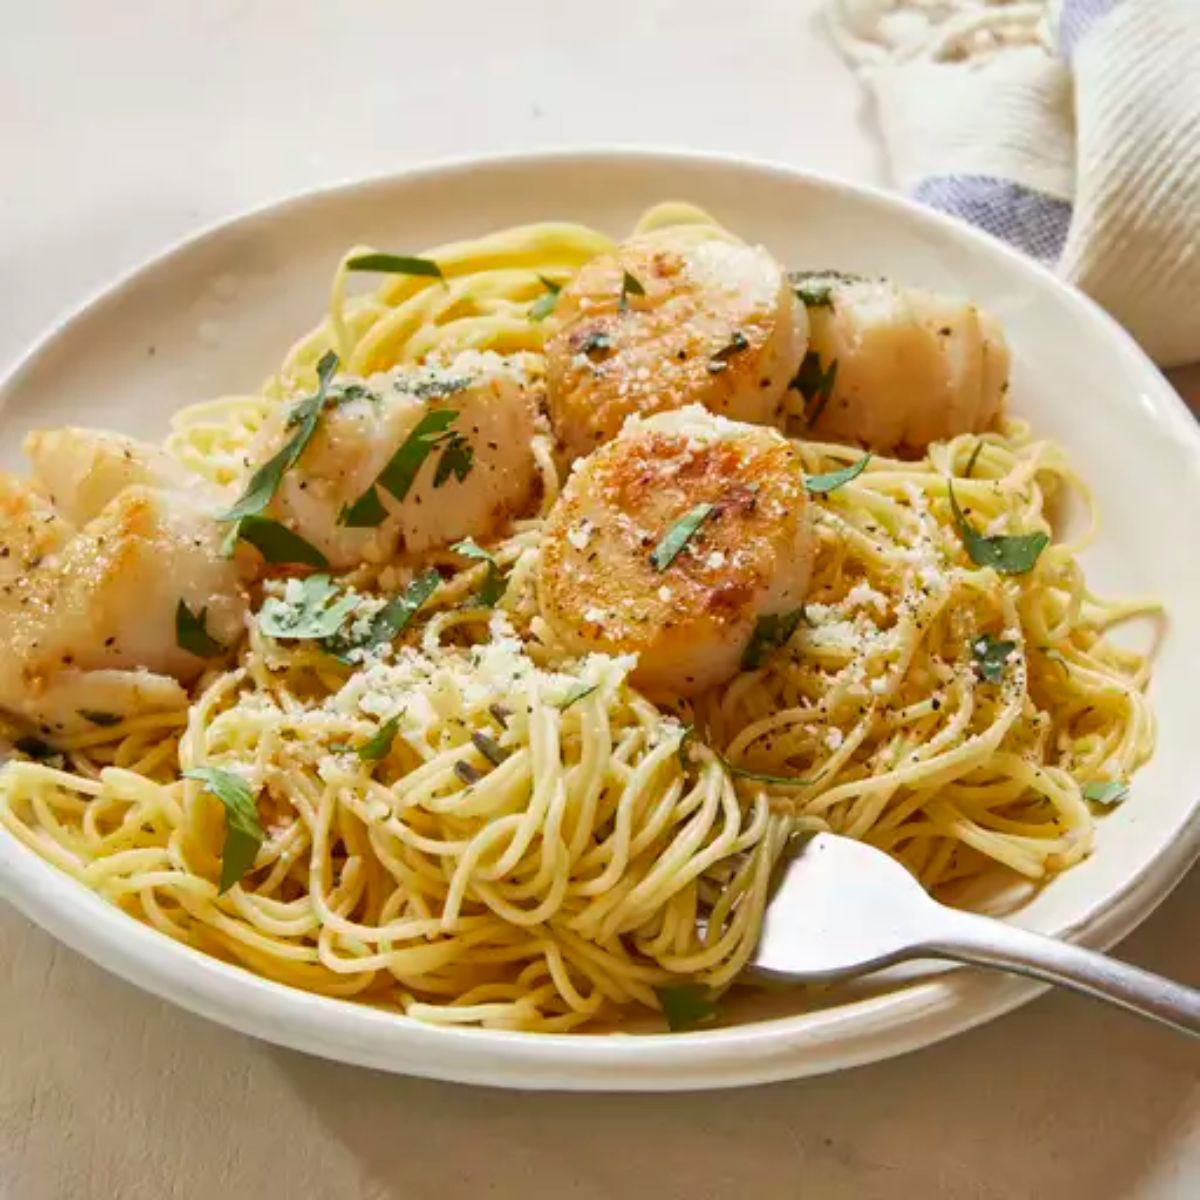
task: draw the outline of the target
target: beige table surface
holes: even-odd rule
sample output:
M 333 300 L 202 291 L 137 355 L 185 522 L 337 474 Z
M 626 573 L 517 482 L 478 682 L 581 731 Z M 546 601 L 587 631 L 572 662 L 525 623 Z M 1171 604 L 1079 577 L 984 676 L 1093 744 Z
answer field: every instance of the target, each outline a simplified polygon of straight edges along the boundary
M 391 1077 L 305 1058 L 242 1038 L 141 994 L 60 947 L 7 907 L 0 910 L 0 1195 L 9 1198 L 442 1198 L 757 1197 L 1200 1197 L 1200 1057 L 1193 1046 L 1091 1003 L 1050 995 L 987 1027 L 899 1060 L 826 1078 L 726 1094 L 585 1097 L 500 1093 Z M 811 0 L 692 0 L 592 3 L 515 0 L 153 3 L 149 0 L 6 2 L 0 15 L 0 364 L 109 277 L 197 226 L 298 189 L 461 153 L 596 143 L 680 145 L 774 158 L 861 180 L 881 180 L 882 168 L 855 85 L 815 30 Z M 1149 968 L 1200 982 L 1200 872 L 1195 872 L 1120 951 Z M 1180 387 L 1200 399 L 1195 372 Z

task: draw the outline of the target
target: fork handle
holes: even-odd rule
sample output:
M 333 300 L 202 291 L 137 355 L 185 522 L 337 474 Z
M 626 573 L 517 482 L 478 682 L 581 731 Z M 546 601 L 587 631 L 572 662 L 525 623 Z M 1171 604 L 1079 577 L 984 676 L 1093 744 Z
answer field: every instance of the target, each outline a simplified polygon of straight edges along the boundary
M 914 948 L 916 956 L 930 956 L 1017 973 L 1064 986 L 1114 1004 L 1194 1036 L 1200 1037 L 1200 990 L 1191 988 L 1102 954 L 972 914 L 947 911 L 944 933 Z

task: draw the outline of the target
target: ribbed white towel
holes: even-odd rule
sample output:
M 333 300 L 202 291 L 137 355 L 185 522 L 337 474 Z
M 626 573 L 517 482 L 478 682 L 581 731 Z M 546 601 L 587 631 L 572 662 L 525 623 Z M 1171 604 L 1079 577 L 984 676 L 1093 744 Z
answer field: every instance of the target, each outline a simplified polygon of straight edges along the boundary
M 917 198 L 979 226 L 1045 261 L 1107 308 L 1162 366 L 1200 361 L 1200 0 L 832 0 L 830 15 L 835 39 L 872 91 L 894 181 Z

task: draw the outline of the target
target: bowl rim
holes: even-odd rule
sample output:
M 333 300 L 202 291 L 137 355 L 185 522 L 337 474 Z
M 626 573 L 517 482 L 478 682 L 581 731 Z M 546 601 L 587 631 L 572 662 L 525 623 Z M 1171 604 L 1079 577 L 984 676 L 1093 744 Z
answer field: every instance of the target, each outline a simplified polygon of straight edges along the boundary
M 262 977 L 173 940 L 123 913 L 6 833 L 0 836 L 0 893 L 58 940 L 131 983 L 209 1019 L 270 1042 L 340 1061 L 445 1080 L 508 1087 L 583 1090 L 678 1090 L 746 1085 L 811 1075 L 890 1057 L 941 1040 L 1005 1013 L 1047 989 L 1036 982 L 951 968 L 930 979 L 830 1008 L 729 1027 L 688 1032 L 596 1035 L 532 1033 L 429 1025 L 381 1008 L 307 993 Z M 1048 268 L 967 224 L 880 188 L 776 162 L 737 154 L 619 145 L 449 157 L 367 177 L 346 179 L 287 194 L 218 219 L 143 258 L 68 308 L 0 380 L 0 402 L 95 310 L 230 232 L 366 192 L 490 171 L 532 171 L 552 165 L 640 164 L 659 166 L 682 163 L 798 184 L 850 198 L 884 212 L 898 211 L 982 256 L 1008 263 L 1095 326 L 1144 378 L 1166 432 L 1200 468 L 1200 424 L 1128 333 L 1094 302 L 1056 277 Z M 1200 851 L 1200 799 L 1197 795 L 1176 840 L 1147 862 L 1122 888 L 1103 897 L 1060 935 L 1085 944 L 1107 948 L 1145 918 L 1181 879 Z

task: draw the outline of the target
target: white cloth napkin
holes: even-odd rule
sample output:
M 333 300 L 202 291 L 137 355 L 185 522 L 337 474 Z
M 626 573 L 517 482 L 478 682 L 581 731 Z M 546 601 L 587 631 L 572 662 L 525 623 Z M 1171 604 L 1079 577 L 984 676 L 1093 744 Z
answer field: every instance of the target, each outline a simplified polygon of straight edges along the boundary
M 1163 367 L 1200 360 L 1200 0 L 832 0 L 829 13 L 833 37 L 872 91 L 894 182 L 919 200 L 969 221 L 1048 263 L 1107 308 Z

